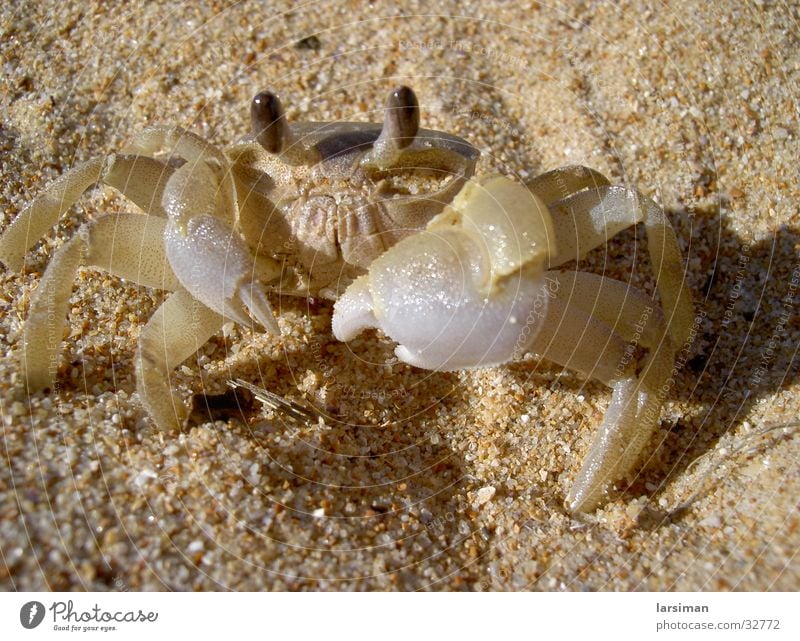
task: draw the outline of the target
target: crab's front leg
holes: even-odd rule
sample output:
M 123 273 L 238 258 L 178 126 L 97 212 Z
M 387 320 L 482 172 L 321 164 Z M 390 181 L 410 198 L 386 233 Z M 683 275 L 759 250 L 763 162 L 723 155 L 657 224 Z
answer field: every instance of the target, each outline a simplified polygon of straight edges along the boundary
M 145 286 L 171 290 L 181 287 L 166 260 L 163 239 L 167 222 L 162 218 L 137 214 L 120 213 L 104 215 L 82 226 L 76 234 L 56 251 L 45 272 L 32 299 L 23 334 L 21 362 L 25 380 L 31 391 L 53 386 L 58 367 L 59 353 L 71 294 L 78 269 L 83 265 L 95 267 Z
M 113 154 L 106 158 L 96 158 L 80 164 L 57 179 L 24 208 L 0 236 L 0 262 L 13 271 L 21 271 L 25 253 L 57 223 L 61 215 L 71 207 L 89 187 L 99 182 L 113 187 L 149 214 L 161 217 L 166 216 L 160 204 L 164 188 L 173 172 L 173 167 L 165 162 L 146 156 L 131 154 Z
M 170 380 L 173 369 L 195 352 L 222 327 L 224 318 L 204 305 L 184 289 L 178 289 L 167 299 L 150 319 L 140 335 L 136 363 L 136 374 L 137 388 L 141 402 L 159 429 L 166 432 L 181 430 L 188 413 L 183 401 L 174 391 Z

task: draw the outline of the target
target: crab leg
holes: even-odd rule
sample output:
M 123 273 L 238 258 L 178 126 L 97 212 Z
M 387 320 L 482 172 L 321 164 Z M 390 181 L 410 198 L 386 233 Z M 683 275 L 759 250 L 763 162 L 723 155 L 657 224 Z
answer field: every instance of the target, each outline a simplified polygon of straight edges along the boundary
M 223 317 L 206 307 L 184 289 L 178 289 L 166 300 L 146 324 L 139 338 L 139 346 L 136 358 L 136 371 L 137 389 L 143 405 L 160 430 L 180 430 L 187 415 L 187 410 L 181 398 L 172 391 L 173 386 L 170 377 L 172 370 L 195 352 L 223 326 Z
M 0 237 L 0 259 L 10 270 L 19 271 L 22 267 L 25 253 L 57 223 L 61 215 L 73 205 L 88 188 L 98 181 L 115 188 L 146 212 L 163 217 L 165 213 L 161 207 L 161 197 L 164 187 L 173 171 L 172 167 L 155 159 L 143 156 L 121 154 L 90 160 L 75 167 L 57 179 L 43 192 L 22 210 Z
M 592 511 L 603 501 L 607 485 L 631 472 L 640 460 L 642 452 L 656 430 L 665 392 L 665 386 L 674 363 L 674 353 L 670 347 L 666 346 L 651 352 L 645 361 L 643 372 L 637 377 L 632 374 L 614 382 L 612 397 L 601 424 L 566 499 L 567 504 L 573 512 Z
M 567 503 L 572 511 L 591 511 L 601 502 L 608 483 L 621 478 L 632 470 L 657 426 L 662 402 L 674 361 L 674 352 L 661 314 L 649 297 L 622 282 L 586 273 L 546 272 L 545 277 L 553 285 L 548 289 L 552 294 L 538 333 L 528 348 L 549 360 L 603 382 L 613 389 L 611 402 L 567 498 Z M 650 351 L 643 363 L 638 363 L 634 357 L 636 344 Z M 642 372 L 637 376 L 637 365 L 641 365 Z
M 609 326 L 626 341 L 633 341 L 647 348 L 657 347 L 664 338 L 666 328 L 662 310 L 654 305 L 654 301 L 639 290 L 621 281 L 585 272 L 558 272 L 552 271 L 545 274 L 554 284 L 551 290 L 557 290 L 562 297 L 567 297 L 572 309 L 579 309 Z
M 593 169 L 579 165 L 571 165 L 552 170 L 539 175 L 524 184 L 548 206 L 573 194 L 588 188 L 597 188 L 611 184 L 605 176 Z
M 166 259 L 163 240 L 166 223 L 164 219 L 133 214 L 108 214 L 82 226 L 76 234 L 56 251 L 45 272 L 33 297 L 23 335 L 24 356 L 22 360 L 25 379 L 33 390 L 53 386 L 58 365 L 60 347 L 70 297 L 78 268 L 82 265 L 91 265 L 143 285 L 166 289 L 175 289 L 180 286 Z
M 135 136 L 123 149 L 123 153 L 131 153 L 146 156 L 151 156 L 157 153 L 171 151 L 174 155 L 185 159 L 190 162 L 196 162 L 210 158 L 220 163 L 225 163 L 224 154 L 215 146 L 198 135 L 179 127 L 155 126 L 146 129 Z
M 58 220 L 62 213 L 70 207 L 89 187 L 100 179 L 105 163 L 104 159 L 98 158 L 79 165 L 60 177 L 26 207 L 20 213 L 5 231 L 0 239 L 0 260 L 11 270 L 18 271 L 22 268 L 24 255 Z
M 689 335 L 693 317 L 691 298 L 683 281 L 684 270 L 679 247 L 673 230 L 662 210 L 653 201 L 634 190 L 619 186 L 604 186 L 594 189 L 585 190 L 561 200 L 549 206 L 558 251 L 550 256 L 548 265 L 552 268 L 569 261 L 579 259 L 593 249 L 607 243 L 609 239 L 621 231 L 639 222 L 644 223 L 647 232 L 649 252 L 671 338 L 676 346 L 683 344 Z

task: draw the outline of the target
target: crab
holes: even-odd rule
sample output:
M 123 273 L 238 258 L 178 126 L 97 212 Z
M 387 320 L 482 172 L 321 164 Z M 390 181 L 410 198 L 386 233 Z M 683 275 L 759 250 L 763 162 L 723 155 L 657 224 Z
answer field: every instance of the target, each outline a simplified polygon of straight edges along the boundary
M 230 321 L 279 334 L 268 294 L 318 295 L 334 300 L 333 335 L 346 342 L 366 328 L 376 328 L 397 343 L 397 358 L 420 368 L 443 370 L 495 366 L 531 352 L 607 384 L 613 391 L 609 408 L 566 500 L 573 512 L 589 512 L 602 503 L 609 485 L 632 471 L 656 426 L 678 348 L 689 337 L 693 305 L 682 280 L 681 256 L 673 230 L 658 205 L 633 189 L 613 185 L 597 171 L 576 165 L 553 170 L 523 184 L 497 174 L 472 180 L 479 153 L 458 136 L 419 128 L 419 106 L 413 91 L 402 86 L 389 94 L 382 123 L 289 123 L 279 99 L 269 91 L 257 94 L 251 104 L 252 134 L 224 151 L 185 129 L 166 127 L 146 129 L 121 153 L 91 160 L 70 170 L 30 203 L 0 236 L 0 260 L 11 270 L 22 270 L 25 254 L 94 183 L 101 182 L 116 189 L 145 213 L 104 214 L 86 223 L 54 253 L 34 295 L 23 331 L 20 362 L 30 391 L 55 386 L 68 301 L 79 266 L 94 266 L 134 282 L 172 292 L 141 331 L 135 360 L 138 397 L 157 427 L 166 431 L 183 428 L 188 413 L 182 398 L 170 388 L 170 372 Z M 621 230 L 640 222 L 646 227 L 662 308 L 640 291 L 610 278 L 556 268 L 587 253 Z
M 0 237 L 0 261 L 14 271 L 22 268 L 25 254 L 90 186 L 99 181 L 116 189 L 148 215 L 120 213 L 102 215 L 84 225 L 52 257 L 33 298 L 23 336 L 22 367 L 29 389 L 53 388 L 58 369 L 61 338 L 74 279 L 80 265 L 93 266 L 135 282 L 173 292 L 142 329 L 135 361 L 138 394 L 150 417 L 165 431 L 182 427 L 188 412 L 183 402 L 169 387 L 170 372 L 230 321 L 250 326 L 254 321 L 274 334 L 280 332 L 266 293 L 272 288 L 288 294 L 334 296 L 387 247 L 422 227 L 452 199 L 473 171 L 479 152 L 459 137 L 419 128 L 419 106 L 414 92 L 402 86 L 389 94 L 382 124 L 341 122 L 289 124 L 279 98 L 267 91 L 256 94 L 251 103 L 252 135 L 224 151 L 181 128 L 158 127 L 145 130 L 121 153 L 84 162 L 61 177 L 27 206 Z

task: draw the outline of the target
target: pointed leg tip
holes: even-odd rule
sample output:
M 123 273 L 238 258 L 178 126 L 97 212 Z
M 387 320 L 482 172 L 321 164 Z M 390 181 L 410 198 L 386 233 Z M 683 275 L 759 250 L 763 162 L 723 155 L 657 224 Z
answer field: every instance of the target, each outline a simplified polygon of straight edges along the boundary
M 564 502 L 565 506 L 570 513 L 579 514 L 589 512 L 595 509 L 599 503 L 596 501 L 591 502 L 587 501 L 585 497 L 579 493 L 575 493 L 571 491 L 567 496 Z

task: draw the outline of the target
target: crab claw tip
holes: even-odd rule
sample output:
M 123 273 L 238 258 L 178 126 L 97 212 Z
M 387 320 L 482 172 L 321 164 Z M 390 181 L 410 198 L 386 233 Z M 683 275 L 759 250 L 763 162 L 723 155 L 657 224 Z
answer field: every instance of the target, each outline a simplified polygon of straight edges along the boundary
M 240 295 L 242 302 L 256 320 L 271 333 L 279 336 L 281 332 L 270 304 L 264 292 L 259 287 L 253 286 L 241 288 Z
M 365 275 L 360 277 L 352 284 L 348 288 L 335 304 L 332 325 L 334 336 L 341 341 L 349 341 L 365 329 L 380 326 L 374 312 L 374 302 L 369 289 L 369 277 Z

